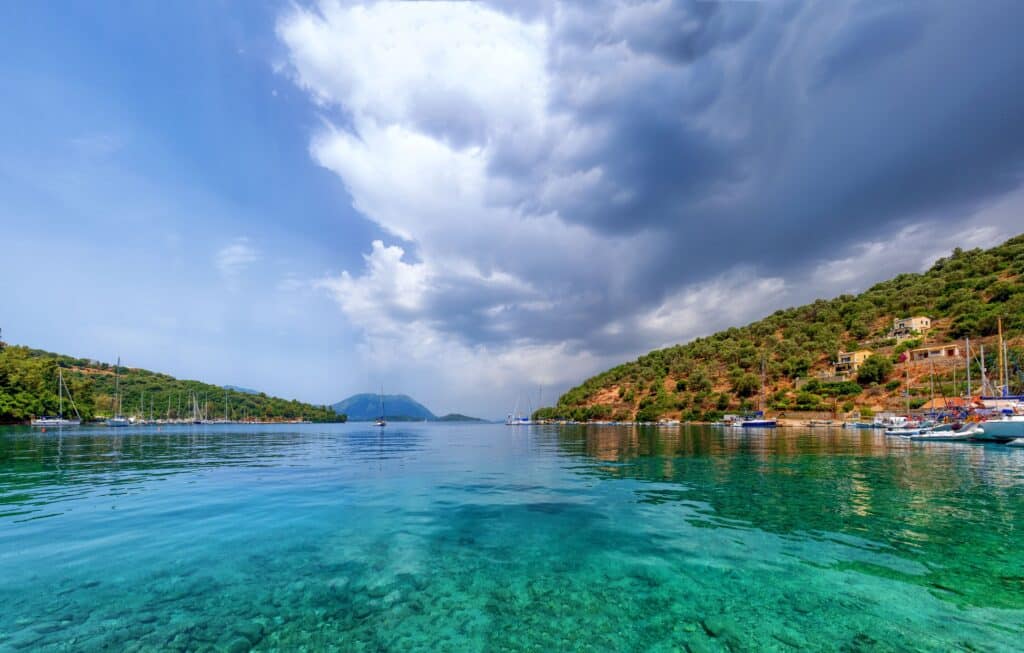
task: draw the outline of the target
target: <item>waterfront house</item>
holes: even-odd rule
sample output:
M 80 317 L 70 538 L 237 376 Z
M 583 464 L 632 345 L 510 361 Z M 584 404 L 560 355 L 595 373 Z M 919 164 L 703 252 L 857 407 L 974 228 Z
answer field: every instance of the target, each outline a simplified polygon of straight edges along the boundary
M 899 318 L 894 319 L 893 329 L 889 333 L 889 338 L 894 338 L 899 342 L 917 337 L 924 334 L 930 329 L 931 321 L 929 317 L 923 316 L 913 316 L 915 317 Z
M 909 352 L 911 361 L 925 361 L 941 359 L 941 360 L 950 361 L 961 358 L 961 352 L 957 343 L 933 346 L 914 349 Z
M 843 379 L 855 374 L 862 363 L 872 355 L 873 351 L 864 349 L 851 352 L 839 352 L 837 359 L 833 365 L 833 376 Z

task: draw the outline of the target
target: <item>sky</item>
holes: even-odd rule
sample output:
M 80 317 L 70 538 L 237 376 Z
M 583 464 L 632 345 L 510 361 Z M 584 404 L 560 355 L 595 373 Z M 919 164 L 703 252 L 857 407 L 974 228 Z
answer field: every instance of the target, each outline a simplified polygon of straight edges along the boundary
M 990 247 L 1024 230 L 1024 53 L 1018 44 L 1024 4 L 1017 2 L 543 2 L 412 3 L 183 1 L 170 3 L 0 3 L 0 325 L 5 341 L 194 378 L 322 404 L 378 388 L 411 395 L 435 411 L 495 417 L 553 399 L 593 374 L 657 348 L 753 321 L 777 309 L 861 289 L 900 272 L 920 271 L 955 247 Z

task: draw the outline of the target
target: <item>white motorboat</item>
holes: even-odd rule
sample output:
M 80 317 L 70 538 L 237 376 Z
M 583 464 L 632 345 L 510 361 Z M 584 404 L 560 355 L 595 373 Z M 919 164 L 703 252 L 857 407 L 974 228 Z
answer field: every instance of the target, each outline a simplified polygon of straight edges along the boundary
M 977 426 L 971 425 L 957 431 L 934 429 L 930 432 L 909 436 L 909 440 L 916 441 L 949 442 L 958 442 L 969 441 L 977 434 L 981 432 Z
M 1006 415 L 1000 419 L 990 420 L 979 423 L 981 433 L 974 436 L 975 440 L 1007 443 L 1019 438 L 1024 438 L 1024 415 Z
M 884 433 L 887 435 L 903 437 L 907 437 L 923 435 L 932 432 L 936 428 L 934 424 L 927 422 L 915 423 L 909 421 L 900 426 L 895 426 L 885 429 Z

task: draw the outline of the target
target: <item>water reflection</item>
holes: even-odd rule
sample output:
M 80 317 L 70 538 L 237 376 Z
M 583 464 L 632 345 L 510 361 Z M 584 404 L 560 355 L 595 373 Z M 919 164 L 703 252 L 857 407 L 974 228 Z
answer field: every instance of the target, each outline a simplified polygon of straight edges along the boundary
M 358 462 L 390 462 L 408 460 L 423 448 L 424 433 L 410 428 L 389 428 L 386 433 L 368 426 L 355 425 L 345 429 L 321 429 L 309 426 L 296 427 L 232 425 L 181 426 L 125 428 L 89 428 L 41 431 L 22 428 L 0 429 L 0 518 L 36 516 L 40 513 L 48 514 L 47 505 L 67 500 L 84 499 L 97 492 L 117 494 L 143 488 L 166 477 L 222 467 L 263 468 L 329 465 L 331 461 Z
M 818 537 L 846 534 L 888 547 L 908 559 L 927 565 L 928 573 L 912 581 L 940 589 L 944 597 L 977 605 L 1024 608 L 1024 479 L 1024 452 L 991 445 L 914 443 L 864 431 L 782 429 L 758 434 L 698 427 L 658 428 L 604 426 L 538 430 L 538 442 L 570 456 L 595 460 L 593 465 L 573 464 L 576 473 L 600 477 L 657 482 L 653 488 L 636 490 L 641 501 L 657 504 L 675 502 L 710 506 L 690 520 L 737 521 L 768 532 Z

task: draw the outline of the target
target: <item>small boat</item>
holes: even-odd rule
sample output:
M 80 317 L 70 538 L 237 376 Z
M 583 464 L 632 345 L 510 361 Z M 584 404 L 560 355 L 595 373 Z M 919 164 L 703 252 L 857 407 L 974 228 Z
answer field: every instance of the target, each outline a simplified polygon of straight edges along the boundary
M 764 417 L 764 412 L 766 404 L 765 387 L 766 365 L 766 359 L 762 355 L 761 378 L 761 390 L 759 404 L 759 410 L 739 420 L 738 425 L 742 428 L 769 428 L 773 429 L 777 427 L 777 420 Z M 733 425 L 737 425 L 734 421 Z
M 836 426 L 835 422 L 832 420 L 825 420 L 811 419 L 802 425 L 808 428 L 830 428 Z
M 380 406 L 380 417 L 376 419 L 374 425 L 377 427 L 385 427 L 387 423 L 386 422 L 383 401 L 383 388 L 382 388 L 379 396 Z
M 928 433 L 909 436 L 910 441 L 955 442 L 962 442 L 972 440 L 973 436 L 980 432 L 979 428 L 975 426 L 969 426 L 960 430 L 944 429 L 937 428 Z
M 42 417 L 31 420 L 31 426 L 40 428 L 49 427 L 76 427 L 80 425 L 81 421 L 81 417 L 62 375 L 62 368 L 58 367 L 58 383 L 59 411 L 57 417 Z M 63 417 L 63 398 L 65 391 L 76 415 L 76 419 L 68 419 Z
M 1006 446 L 1020 447 L 1024 447 L 1024 438 L 1018 438 L 1005 443 L 1008 445 Z
M 935 425 L 928 422 L 924 422 L 919 424 L 909 422 L 903 426 L 886 428 L 884 432 L 886 435 L 904 437 L 918 436 L 930 433 L 936 429 Z
M 745 419 L 740 421 L 739 426 L 743 428 L 777 428 L 777 420 L 764 418 L 754 418 L 752 419 Z

